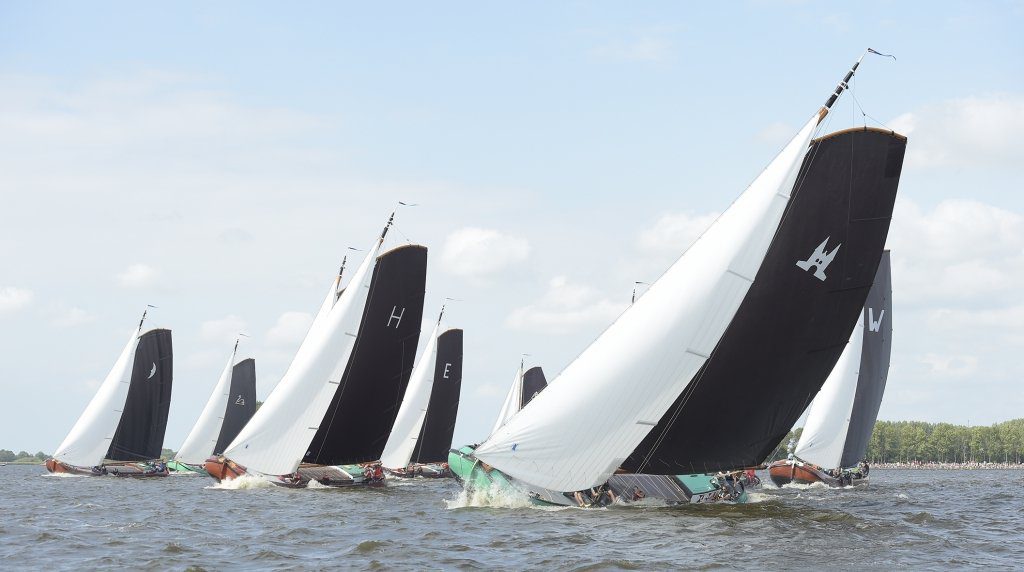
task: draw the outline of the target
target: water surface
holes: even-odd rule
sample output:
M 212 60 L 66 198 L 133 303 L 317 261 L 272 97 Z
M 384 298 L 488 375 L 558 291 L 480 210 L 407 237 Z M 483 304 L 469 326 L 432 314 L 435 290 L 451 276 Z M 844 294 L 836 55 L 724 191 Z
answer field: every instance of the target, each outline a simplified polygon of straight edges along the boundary
M 764 488 L 748 504 L 671 507 L 614 507 L 599 510 L 530 508 L 516 498 L 500 499 L 501 506 L 470 506 L 453 481 L 408 480 L 377 490 L 293 490 L 268 487 L 216 488 L 206 476 L 177 476 L 148 480 L 46 476 L 43 466 L 0 466 L 0 493 L 4 517 L 0 522 L 0 556 L 6 563 L 19 562 L 55 569 L 159 566 L 166 569 L 243 567 L 281 570 L 324 569 L 345 566 L 364 568 L 616 569 L 828 567 L 911 568 L 985 567 L 1014 568 L 1024 565 L 1023 471 L 874 470 L 868 488 L 837 490 L 818 487 Z

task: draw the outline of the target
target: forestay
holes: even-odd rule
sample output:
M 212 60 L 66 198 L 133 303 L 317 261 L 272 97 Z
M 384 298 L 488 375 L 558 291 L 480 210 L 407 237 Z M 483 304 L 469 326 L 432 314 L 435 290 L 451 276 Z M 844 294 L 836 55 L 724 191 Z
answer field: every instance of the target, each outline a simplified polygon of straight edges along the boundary
M 800 164 L 819 118 L 816 114 L 734 203 L 639 300 L 626 311 L 517 416 L 511 419 L 475 451 L 477 457 L 514 477 L 534 486 L 561 491 L 581 490 L 605 482 L 661 418 L 712 352 L 742 301 L 764 257 L 786 207 Z
M 135 354 L 139 339 L 139 330 L 135 329 L 132 333 L 125 347 L 97 392 L 55 453 L 54 458 L 69 465 L 81 467 L 91 467 L 101 464 L 109 448 L 111 440 L 118 426 L 129 389 Z
M 237 342 L 219 379 L 198 420 L 177 453 L 175 459 L 183 463 L 198 465 L 203 463 L 214 451 L 219 435 L 229 397 L 231 380 L 237 349 Z
M 334 281 L 319 312 L 286 373 L 263 405 L 224 452 L 224 456 L 252 471 L 269 475 L 291 474 L 296 470 L 330 404 L 355 342 L 366 302 L 372 266 L 383 241 L 383 235 L 370 250 L 354 274 L 348 287 L 338 295 L 339 279 Z
M 430 399 L 434 378 L 438 332 L 440 327 L 440 318 L 428 339 L 423 353 L 414 368 L 403 400 L 381 457 L 382 465 L 389 468 L 404 468 L 408 466 L 414 452 Z

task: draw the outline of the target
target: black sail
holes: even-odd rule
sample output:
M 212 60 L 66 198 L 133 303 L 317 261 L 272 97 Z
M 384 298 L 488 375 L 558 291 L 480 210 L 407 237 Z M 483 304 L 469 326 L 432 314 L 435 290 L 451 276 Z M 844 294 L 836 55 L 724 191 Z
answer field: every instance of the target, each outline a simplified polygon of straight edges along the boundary
M 219 435 L 214 450 L 214 455 L 220 455 L 223 451 L 234 439 L 255 413 L 256 409 L 256 388 L 255 359 L 249 358 L 238 363 L 233 366 L 228 399 Z
M 789 204 L 761 267 L 729 327 L 711 356 L 651 432 L 623 464 L 628 471 L 659 474 L 696 473 L 759 465 L 784 437 L 820 389 L 845 347 L 875 276 L 886 240 L 906 146 L 906 138 L 888 131 L 860 128 L 838 132 L 813 141 L 806 155 Z
M 520 410 L 548 385 L 545 376 L 541 367 L 535 366 L 526 371 L 523 375 Z
M 396 248 L 378 257 L 371 280 L 365 308 L 353 351 L 328 410 L 311 443 L 303 462 L 330 465 L 365 462 L 379 459 L 387 440 L 406 390 L 415 357 L 422 319 L 427 261 L 427 248 L 417 245 L 408 245 Z
M 463 365 L 463 329 L 449 329 L 438 337 L 434 376 L 426 414 L 411 461 L 413 463 L 430 463 L 445 462 L 451 447 L 459 406 Z
M 128 393 L 122 415 L 105 458 L 115 461 L 145 461 L 160 458 L 168 417 L 172 386 L 173 370 L 172 343 L 171 331 L 167 329 L 154 329 L 141 336 L 136 350 Z
M 878 413 L 883 396 L 890 364 L 892 335 L 891 269 L 889 252 L 885 251 L 878 268 L 873 285 L 868 295 L 862 314 L 864 338 L 862 348 L 862 353 L 854 402 L 840 466 L 851 467 L 863 460 Z

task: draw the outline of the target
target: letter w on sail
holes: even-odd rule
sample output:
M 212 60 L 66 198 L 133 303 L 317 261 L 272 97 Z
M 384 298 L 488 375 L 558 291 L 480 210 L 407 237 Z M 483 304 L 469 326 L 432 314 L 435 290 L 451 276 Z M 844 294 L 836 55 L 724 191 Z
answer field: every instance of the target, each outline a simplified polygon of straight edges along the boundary
M 817 247 L 807 260 L 797 261 L 795 265 L 808 272 L 811 267 L 815 267 L 814 276 L 820 280 L 825 281 L 827 277 L 825 271 L 835 257 L 841 245 L 841 243 L 832 250 L 827 252 L 826 249 L 830 237 L 826 237 Z
M 876 332 L 880 331 L 881 324 L 884 318 L 885 309 L 881 310 L 878 321 L 874 320 L 873 312 L 873 308 L 868 307 L 868 319 L 869 331 Z

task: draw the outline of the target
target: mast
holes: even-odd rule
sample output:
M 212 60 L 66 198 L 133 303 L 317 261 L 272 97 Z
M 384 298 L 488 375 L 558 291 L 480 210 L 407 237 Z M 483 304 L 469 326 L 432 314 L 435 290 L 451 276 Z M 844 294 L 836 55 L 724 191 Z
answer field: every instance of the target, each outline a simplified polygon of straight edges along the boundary
M 865 51 L 851 67 L 843 79 L 837 85 L 834 91 L 829 97 L 818 113 L 818 123 L 824 120 L 833 105 L 838 99 L 844 90 L 848 89 L 848 83 L 853 77 L 863 58 L 867 51 Z

